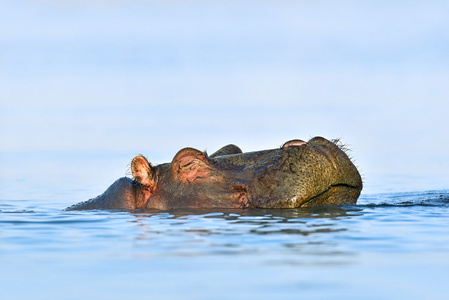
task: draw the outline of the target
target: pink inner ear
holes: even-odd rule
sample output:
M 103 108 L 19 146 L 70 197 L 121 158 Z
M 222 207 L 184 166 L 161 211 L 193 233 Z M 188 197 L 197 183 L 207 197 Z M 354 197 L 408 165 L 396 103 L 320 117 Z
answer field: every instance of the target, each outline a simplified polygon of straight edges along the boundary
M 137 156 L 132 160 L 131 165 L 131 169 L 133 177 L 141 184 L 148 187 L 152 185 L 153 181 L 153 177 L 152 179 L 150 174 L 151 170 L 151 166 L 149 164 L 149 163 L 145 157 L 141 156 Z

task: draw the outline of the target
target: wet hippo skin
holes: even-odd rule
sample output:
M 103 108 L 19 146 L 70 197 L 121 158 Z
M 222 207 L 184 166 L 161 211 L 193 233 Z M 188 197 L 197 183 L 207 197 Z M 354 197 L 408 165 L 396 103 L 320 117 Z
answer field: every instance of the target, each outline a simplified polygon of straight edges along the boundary
M 337 141 L 330 141 L 321 137 L 315 137 L 306 142 L 299 140 L 288 141 L 282 147 L 275 149 L 243 153 L 236 145 L 227 145 L 210 156 L 194 148 L 184 148 L 175 155 L 172 162 L 153 166 L 142 156 L 136 156 L 131 162 L 132 179 L 125 177 L 118 179 L 102 194 L 90 200 L 76 204 L 67 209 L 71 210 L 94 209 L 140 209 L 149 208 L 163 210 L 178 208 L 287 208 L 355 204 L 362 189 L 362 181 L 359 172 Z

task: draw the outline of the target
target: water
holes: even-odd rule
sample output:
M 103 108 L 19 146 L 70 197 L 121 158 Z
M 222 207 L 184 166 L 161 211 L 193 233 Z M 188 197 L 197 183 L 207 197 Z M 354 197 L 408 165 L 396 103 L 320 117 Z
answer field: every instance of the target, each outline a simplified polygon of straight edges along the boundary
M 152 211 L 130 212 L 90 211 L 83 212 L 62 211 L 63 203 L 31 200 L 0 201 L 0 251 L 2 299 L 121 299 L 125 298 L 186 299 L 277 299 L 394 299 L 402 298 L 415 299 L 443 299 L 449 291 L 447 287 L 449 276 L 449 190 L 410 193 L 375 194 L 361 197 L 358 205 L 350 206 L 284 210 L 185 210 L 165 212 Z

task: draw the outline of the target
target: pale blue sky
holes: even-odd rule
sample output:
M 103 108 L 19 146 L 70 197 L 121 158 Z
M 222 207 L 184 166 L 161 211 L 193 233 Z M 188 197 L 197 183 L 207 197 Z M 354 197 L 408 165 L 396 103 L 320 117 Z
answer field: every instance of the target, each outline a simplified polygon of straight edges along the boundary
M 340 138 L 353 149 L 351 153 L 364 176 L 366 193 L 400 190 L 444 189 L 449 187 L 449 124 L 447 117 L 449 110 L 449 3 L 444 1 L 121 1 L 3 1 L 0 6 L 0 153 L 3 157 L 0 173 L 4 194 L 14 198 L 12 187 L 5 193 L 9 178 L 21 179 L 28 187 L 45 168 L 42 157 L 51 160 L 49 153 L 56 153 L 66 161 L 75 160 L 88 182 L 107 176 L 95 169 L 95 162 L 76 159 L 82 153 L 94 153 L 98 156 L 147 154 L 154 163 L 167 162 L 182 147 L 189 146 L 212 151 L 227 143 L 236 143 L 245 151 L 273 148 L 292 138 L 306 139 L 318 135 L 330 138 Z M 113 177 L 125 175 L 122 160 L 110 160 L 104 172 Z M 56 168 L 61 176 L 81 172 L 79 168 Z M 57 173 L 43 176 L 56 181 Z

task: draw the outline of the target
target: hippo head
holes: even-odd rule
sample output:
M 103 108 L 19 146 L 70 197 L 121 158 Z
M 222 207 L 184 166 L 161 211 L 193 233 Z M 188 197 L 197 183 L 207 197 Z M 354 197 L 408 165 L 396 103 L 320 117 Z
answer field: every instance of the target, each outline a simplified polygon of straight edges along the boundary
M 134 208 L 154 208 L 159 209 L 182 208 L 244 208 L 251 207 L 274 208 L 285 208 L 349 204 L 355 204 L 362 188 L 362 181 L 358 171 L 341 147 L 335 143 L 321 137 L 316 137 L 306 142 L 299 140 L 291 140 L 278 149 L 244 153 L 235 145 L 228 145 L 210 156 L 193 148 L 184 148 L 175 155 L 171 163 L 152 166 L 144 156 L 136 156 L 131 163 L 131 170 L 134 178 L 138 183 Z

